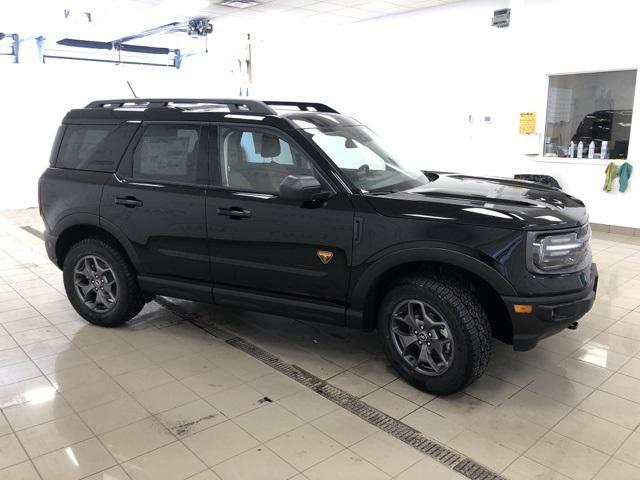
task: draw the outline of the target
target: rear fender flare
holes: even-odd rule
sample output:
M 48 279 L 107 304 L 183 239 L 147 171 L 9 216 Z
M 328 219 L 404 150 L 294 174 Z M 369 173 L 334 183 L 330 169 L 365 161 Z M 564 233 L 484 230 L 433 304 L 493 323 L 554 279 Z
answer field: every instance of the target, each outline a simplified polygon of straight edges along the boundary
M 125 251 L 128 257 L 137 271 L 140 264 L 139 259 L 133 247 L 127 237 L 121 231 L 118 227 L 102 218 L 97 215 L 86 213 L 74 213 L 66 216 L 57 222 L 52 231 L 52 235 L 57 239 L 72 227 L 87 226 L 95 227 L 106 232 L 115 238 Z

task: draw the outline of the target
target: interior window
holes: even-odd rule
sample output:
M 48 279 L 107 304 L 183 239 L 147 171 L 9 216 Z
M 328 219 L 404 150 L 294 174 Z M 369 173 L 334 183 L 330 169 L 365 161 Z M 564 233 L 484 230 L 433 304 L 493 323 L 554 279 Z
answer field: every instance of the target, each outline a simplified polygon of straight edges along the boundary
M 277 194 L 282 180 L 289 175 L 315 175 L 312 166 L 305 154 L 297 147 L 272 132 L 255 129 L 235 128 L 220 128 L 221 175 L 223 186 L 261 193 Z
M 544 156 L 609 160 L 625 160 L 628 154 L 637 72 L 633 70 L 616 71 L 562 75 L 553 75 L 549 77 L 549 85 L 544 143 Z
M 205 163 L 199 161 L 199 149 L 201 134 L 201 128 L 197 126 L 157 125 L 149 125 L 141 137 L 134 154 L 133 163 L 133 176 L 140 179 L 163 180 L 188 183 L 202 183 L 206 178 L 206 172 L 201 171 Z

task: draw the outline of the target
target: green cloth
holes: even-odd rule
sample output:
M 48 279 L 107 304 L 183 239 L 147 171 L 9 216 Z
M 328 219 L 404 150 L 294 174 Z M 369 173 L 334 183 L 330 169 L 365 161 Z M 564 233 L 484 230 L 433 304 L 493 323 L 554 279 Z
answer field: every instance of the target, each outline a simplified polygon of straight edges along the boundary
M 618 170 L 619 182 L 619 188 L 620 192 L 625 192 L 628 186 L 630 177 L 633 169 L 629 163 L 626 162 L 620 166 Z
M 603 190 L 607 192 L 611 192 L 613 183 L 615 179 L 618 175 L 618 170 L 617 166 L 614 162 L 610 162 L 606 168 L 605 173 L 605 181 L 604 185 Z

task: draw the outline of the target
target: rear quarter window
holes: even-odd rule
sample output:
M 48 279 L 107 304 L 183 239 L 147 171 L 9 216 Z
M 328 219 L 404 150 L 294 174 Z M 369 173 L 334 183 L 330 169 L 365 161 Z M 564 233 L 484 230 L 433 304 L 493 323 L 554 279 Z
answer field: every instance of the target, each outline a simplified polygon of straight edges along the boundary
M 124 123 L 119 125 L 67 125 L 64 134 L 57 158 L 56 167 L 61 168 L 92 171 L 114 172 L 138 125 L 133 123 Z
M 49 162 L 50 166 L 55 166 L 57 156 L 60 146 L 61 140 L 63 136 L 65 130 L 65 126 L 61 125 L 58 129 L 51 150 Z

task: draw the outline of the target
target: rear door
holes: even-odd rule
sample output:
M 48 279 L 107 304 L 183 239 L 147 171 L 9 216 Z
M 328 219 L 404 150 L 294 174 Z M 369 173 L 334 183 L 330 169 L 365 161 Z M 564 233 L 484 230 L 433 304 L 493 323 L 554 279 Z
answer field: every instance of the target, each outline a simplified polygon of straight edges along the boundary
M 40 207 L 49 231 L 55 235 L 59 235 L 65 223 L 71 220 L 98 226 L 101 196 L 103 185 L 111 177 L 138 127 L 135 123 L 123 122 L 121 123 L 84 123 L 64 124 L 59 128 L 50 161 L 51 168 L 46 170 L 40 182 Z
M 117 172 L 104 187 L 101 204 L 101 221 L 108 222 L 128 238 L 135 251 L 139 264 L 139 273 L 152 277 L 208 283 L 210 279 L 205 214 L 205 188 L 208 178 L 207 145 L 207 126 L 198 124 L 152 123 L 143 123 L 127 152 Z

